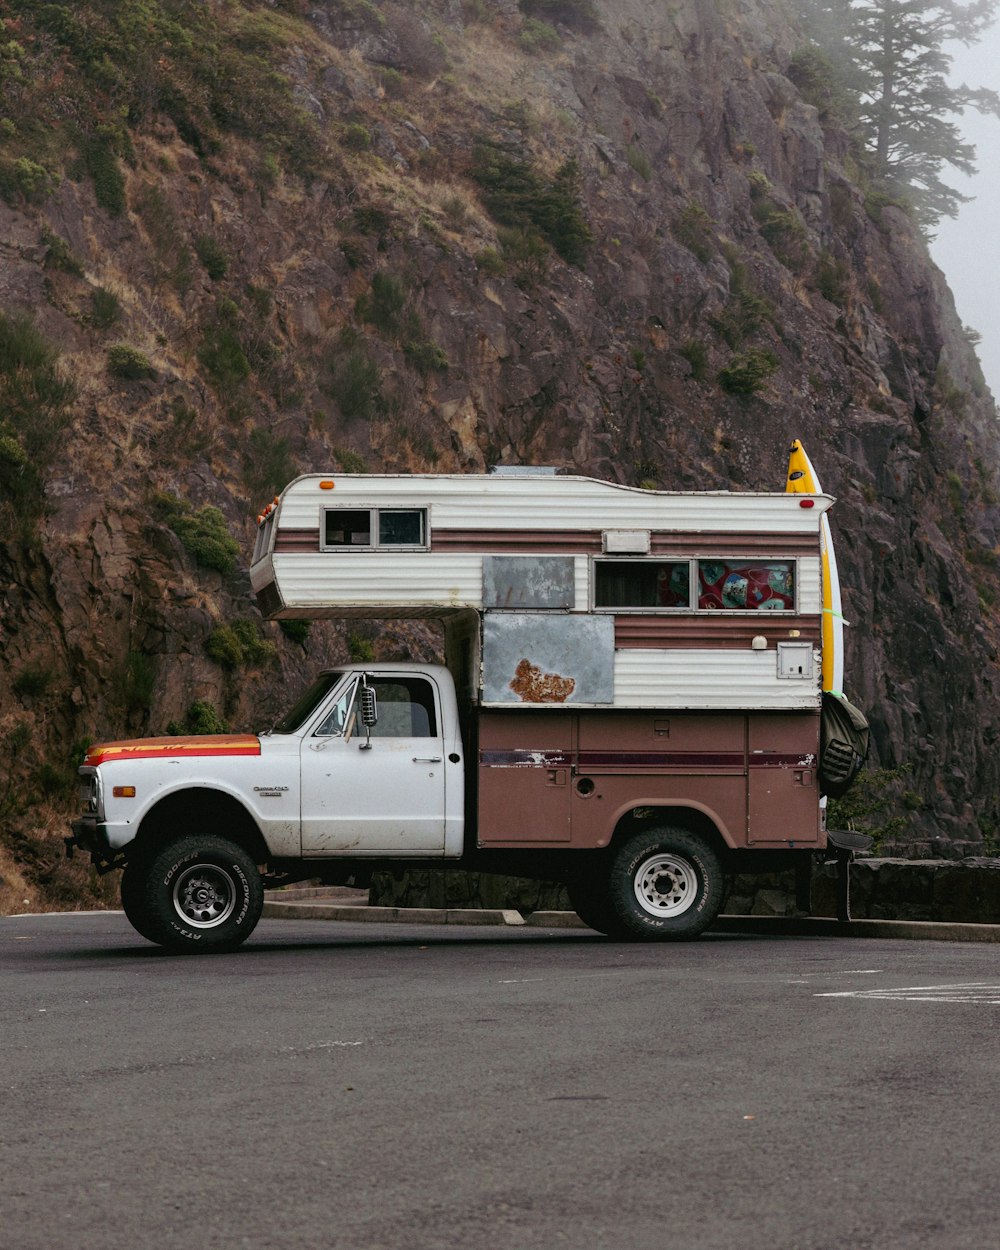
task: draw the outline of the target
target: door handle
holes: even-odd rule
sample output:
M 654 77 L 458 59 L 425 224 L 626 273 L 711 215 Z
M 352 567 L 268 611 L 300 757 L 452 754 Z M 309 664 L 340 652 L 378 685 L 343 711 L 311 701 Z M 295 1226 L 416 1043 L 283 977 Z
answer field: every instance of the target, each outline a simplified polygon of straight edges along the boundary
M 419 763 L 433 763 L 442 762 L 442 757 L 438 756 L 432 757 L 412 757 L 412 762 Z

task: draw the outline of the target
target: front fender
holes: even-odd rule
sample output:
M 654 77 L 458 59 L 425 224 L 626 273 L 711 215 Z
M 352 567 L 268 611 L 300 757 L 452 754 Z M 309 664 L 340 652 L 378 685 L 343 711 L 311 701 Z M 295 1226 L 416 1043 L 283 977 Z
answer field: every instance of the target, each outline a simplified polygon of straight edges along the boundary
M 240 814 L 254 826 L 270 856 L 298 856 L 301 851 L 298 770 L 297 755 L 264 761 L 257 757 L 228 757 L 225 772 L 220 771 L 217 760 L 158 760 L 145 767 L 143 761 L 124 761 L 103 766 L 104 809 L 103 832 L 110 851 L 125 848 L 138 836 L 174 820 L 184 821 L 184 832 L 192 832 L 198 821 L 200 808 L 217 825 L 227 811 Z

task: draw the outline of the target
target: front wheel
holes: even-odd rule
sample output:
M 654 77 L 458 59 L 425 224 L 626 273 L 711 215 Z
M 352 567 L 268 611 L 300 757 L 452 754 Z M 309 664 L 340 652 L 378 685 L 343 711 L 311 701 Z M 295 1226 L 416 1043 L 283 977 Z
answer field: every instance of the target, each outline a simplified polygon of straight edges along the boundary
M 256 864 L 243 849 L 225 839 L 209 835 L 182 838 L 163 849 L 148 862 L 143 903 L 144 919 L 148 917 L 150 931 L 143 934 L 158 943 L 181 952 L 229 950 L 243 942 L 255 928 L 263 908 L 263 885 Z
M 610 872 L 609 895 L 612 909 L 622 926 L 634 937 L 656 940 L 685 940 L 697 936 L 715 919 L 721 906 L 724 880 L 718 857 L 702 838 L 680 829 L 661 827 L 647 830 L 628 839 L 616 853 Z
M 149 941 L 157 942 L 158 928 L 154 917 L 149 914 L 147 909 L 146 888 L 148 873 L 148 866 L 141 861 L 135 860 L 128 863 L 124 868 L 120 883 L 120 898 L 125 916 L 136 931 Z

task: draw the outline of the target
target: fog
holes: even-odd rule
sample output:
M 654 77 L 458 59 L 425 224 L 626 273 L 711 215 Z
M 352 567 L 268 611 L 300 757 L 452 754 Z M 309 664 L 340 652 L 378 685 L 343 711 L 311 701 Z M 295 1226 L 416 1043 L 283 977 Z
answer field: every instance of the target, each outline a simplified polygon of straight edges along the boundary
M 944 165 L 940 174 L 944 181 L 962 193 L 976 198 L 961 208 L 957 219 L 943 218 L 931 247 L 931 254 L 948 279 L 962 321 L 983 336 L 977 351 L 993 396 L 1000 399 L 1000 212 L 1000 118 L 968 110 L 958 120 L 963 137 L 976 145 L 978 174 L 971 179 Z M 967 49 L 960 44 L 947 45 L 945 50 L 954 56 L 951 83 L 1000 90 L 1000 28 L 996 24 L 979 43 Z

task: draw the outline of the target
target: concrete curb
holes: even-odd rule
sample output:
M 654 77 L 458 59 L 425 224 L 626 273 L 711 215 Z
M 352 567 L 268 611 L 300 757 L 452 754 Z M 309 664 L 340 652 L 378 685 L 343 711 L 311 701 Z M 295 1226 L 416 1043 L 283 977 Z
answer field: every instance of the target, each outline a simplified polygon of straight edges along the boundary
M 589 929 L 574 912 L 538 911 L 523 917 L 517 910 L 456 908 L 449 909 L 381 907 L 367 905 L 364 901 L 350 902 L 323 897 L 321 891 L 288 891 L 268 893 L 263 910 L 264 918 L 301 919 L 361 923 L 524 927 L 556 929 Z M 714 923 L 708 932 L 744 933 L 777 936 L 826 936 L 979 943 L 1000 943 L 1000 925 L 948 922 L 858 920 L 843 924 L 831 918 L 806 917 L 796 918 L 722 915 Z
M 799 918 L 728 916 L 719 916 L 710 931 L 754 933 L 779 936 L 827 936 L 977 943 L 1000 943 L 1000 925 L 954 922 L 937 922 L 870 920 L 859 920 L 843 923 L 831 918 L 803 917 Z
M 361 923 L 404 923 L 428 925 L 496 925 L 523 926 L 526 922 L 519 912 L 511 910 L 487 909 L 449 909 L 374 907 L 363 904 L 346 904 L 334 902 L 280 902 L 267 899 L 262 914 L 266 918 L 307 919 Z

